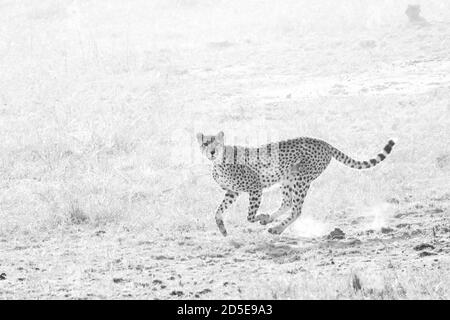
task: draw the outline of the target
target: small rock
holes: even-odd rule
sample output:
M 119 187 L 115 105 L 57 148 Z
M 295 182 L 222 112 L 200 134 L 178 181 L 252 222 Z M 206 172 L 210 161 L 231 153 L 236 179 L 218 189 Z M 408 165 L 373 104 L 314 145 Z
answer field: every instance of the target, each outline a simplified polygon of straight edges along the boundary
M 327 239 L 334 240 L 343 239 L 345 238 L 345 234 L 341 229 L 337 228 L 334 229 L 334 230 L 330 232 L 330 233 L 327 237 Z
M 358 245 L 362 243 L 362 241 L 358 239 L 354 238 L 355 239 L 351 239 L 346 243 L 349 245 Z
M 411 235 L 413 236 L 420 235 L 424 233 L 422 230 L 418 229 L 411 231 Z
M 96 234 L 94 235 L 99 236 L 106 233 L 107 232 L 103 230 L 99 230 L 94 233 Z
M 113 282 L 116 283 L 120 283 L 124 282 L 124 279 L 122 278 L 113 278 Z
M 428 256 L 436 255 L 436 253 L 425 251 L 423 251 L 419 253 L 419 257 L 423 257 Z
M 423 244 L 420 244 L 414 247 L 414 250 L 419 251 L 426 249 L 431 249 L 432 251 L 435 247 L 433 245 L 425 243 L 421 243 Z
M 440 208 L 435 208 L 433 209 L 427 210 L 427 213 L 440 213 L 444 212 L 444 210 Z
M 381 233 L 385 234 L 390 233 L 394 231 L 392 228 L 388 227 L 382 227 L 381 229 Z
M 211 292 L 211 290 L 207 288 L 203 290 L 202 290 L 196 293 L 199 294 L 206 294 Z
M 177 291 L 175 290 L 173 291 L 169 294 L 173 296 L 177 296 L 179 297 L 184 295 L 185 294 L 181 291 Z
M 165 259 L 169 260 L 173 260 L 175 258 L 173 257 L 161 255 L 157 256 L 155 256 L 154 259 L 157 260 L 165 260 Z
M 0 280 L 6 280 L 6 273 L 1 273 L 0 276 Z
M 400 203 L 399 199 L 395 198 L 390 198 L 385 201 L 392 204 L 398 204 Z

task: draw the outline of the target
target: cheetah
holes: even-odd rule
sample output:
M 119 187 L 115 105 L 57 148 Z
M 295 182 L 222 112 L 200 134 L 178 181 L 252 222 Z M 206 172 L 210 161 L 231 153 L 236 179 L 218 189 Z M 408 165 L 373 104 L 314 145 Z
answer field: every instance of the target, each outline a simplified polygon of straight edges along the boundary
M 276 235 L 281 233 L 300 216 L 303 203 L 311 183 L 325 170 L 332 158 L 352 168 L 359 169 L 367 169 L 375 166 L 386 158 L 394 145 L 394 141 L 390 140 L 381 153 L 374 158 L 367 161 L 358 161 L 351 158 L 325 141 L 309 137 L 301 137 L 284 141 L 268 144 L 255 148 L 224 145 L 224 132 L 220 132 L 216 135 L 205 135 L 199 132 L 196 136 L 201 152 L 213 163 L 212 177 L 225 192 L 225 197 L 215 212 L 216 223 L 222 235 L 226 237 L 227 233 L 223 220 L 223 214 L 228 207 L 233 204 L 241 193 L 249 193 L 249 203 L 247 220 L 252 223 L 258 221 L 263 225 L 274 222 L 276 218 L 289 212 L 289 216 L 278 224 L 268 229 L 269 233 Z M 280 208 L 271 214 L 257 214 L 262 198 L 263 189 L 270 187 L 281 182 L 282 194 L 282 199 Z

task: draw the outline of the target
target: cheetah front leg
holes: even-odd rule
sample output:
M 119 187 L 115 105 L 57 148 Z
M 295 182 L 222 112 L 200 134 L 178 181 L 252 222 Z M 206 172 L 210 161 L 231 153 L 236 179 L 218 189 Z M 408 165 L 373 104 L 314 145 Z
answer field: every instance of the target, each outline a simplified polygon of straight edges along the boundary
M 222 202 L 218 207 L 215 213 L 215 217 L 216 223 L 220 231 L 223 236 L 227 236 L 227 232 L 224 225 L 223 218 L 223 213 L 229 206 L 235 202 L 239 194 L 236 192 L 228 190 L 225 195 L 224 199 Z
M 269 228 L 268 232 L 272 234 L 280 234 L 292 223 L 300 216 L 302 208 L 303 203 L 310 185 L 310 182 L 305 179 L 300 179 L 295 181 L 293 185 L 292 208 L 291 215 L 275 227 Z
M 283 181 L 282 184 L 282 202 L 280 207 L 276 211 L 269 215 L 270 214 L 261 214 L 257 216 L 257 218 L 260 222 L 261 225 L 265 225 L 272 222 L 278 217 L 286 213 L 291 209 L 292 205 L 292 188 L 289 182 L 287 181 Z

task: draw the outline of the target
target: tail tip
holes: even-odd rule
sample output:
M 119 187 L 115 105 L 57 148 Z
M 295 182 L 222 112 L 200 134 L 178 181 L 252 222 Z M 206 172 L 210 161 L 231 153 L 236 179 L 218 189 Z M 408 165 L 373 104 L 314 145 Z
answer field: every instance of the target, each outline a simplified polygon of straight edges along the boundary
M 388 154 L 391 152 L 392 148 L 395 144 L 394 140 L 392 139 L 390 140 L 389 140 L 388 144 L 384 147 L 384 151 Z

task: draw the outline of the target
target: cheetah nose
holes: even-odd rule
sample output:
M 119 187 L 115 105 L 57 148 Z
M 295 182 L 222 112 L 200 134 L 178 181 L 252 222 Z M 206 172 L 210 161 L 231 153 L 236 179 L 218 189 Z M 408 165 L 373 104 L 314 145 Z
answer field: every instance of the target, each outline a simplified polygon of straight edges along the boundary
M 215 156 L 214 155 L 216 151 L 214 150 L 212 151 L 211 152 L 211 156 Z

